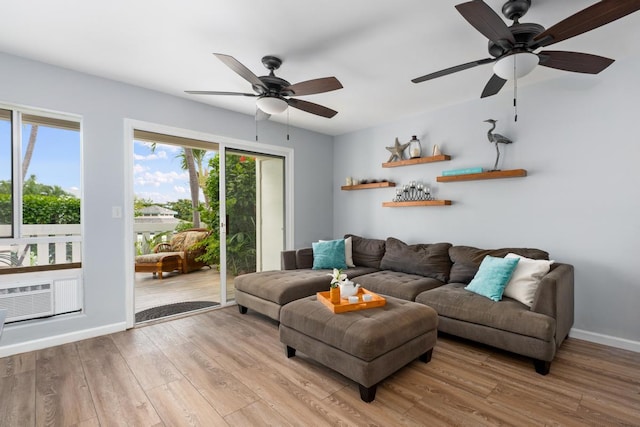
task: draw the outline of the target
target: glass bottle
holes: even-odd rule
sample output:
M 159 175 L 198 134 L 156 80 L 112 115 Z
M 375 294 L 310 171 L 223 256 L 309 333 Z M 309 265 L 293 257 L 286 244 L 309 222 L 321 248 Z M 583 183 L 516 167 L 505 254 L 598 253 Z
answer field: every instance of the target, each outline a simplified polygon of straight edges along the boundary
M 417 158 L 421 157 L 421 147 L 420 142 L 415 135 L 413 135 L 411 140 L 409 143 L 409 150 L 410 158 Z

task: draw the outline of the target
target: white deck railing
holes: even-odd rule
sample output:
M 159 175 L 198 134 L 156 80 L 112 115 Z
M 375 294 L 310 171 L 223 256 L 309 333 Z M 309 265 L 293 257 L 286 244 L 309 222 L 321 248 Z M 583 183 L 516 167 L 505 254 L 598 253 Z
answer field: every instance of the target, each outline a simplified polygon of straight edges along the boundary
M 38 266 L 81 262 L 81 247 L 82 243 L 81 228 L 80 224 L 55 224 L 51 225 L 22 225 L 23 236 L 18 238 L 0 238 L 0 267 Z M 156 235 L 163 233 L 168 233 L 161 239 L 164 241 L 168 240 L 175 226 L 167 224 L 134 224 L 136 250 L 144 253 L 150 250 L 150 243 Z M 9 225 L 0 225 L 0 235 L 8 235 L 12 231 Z

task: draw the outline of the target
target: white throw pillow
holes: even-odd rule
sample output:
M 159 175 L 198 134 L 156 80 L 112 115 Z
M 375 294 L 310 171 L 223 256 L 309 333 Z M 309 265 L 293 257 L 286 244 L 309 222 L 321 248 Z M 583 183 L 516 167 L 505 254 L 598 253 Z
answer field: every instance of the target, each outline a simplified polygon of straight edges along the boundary
M 504 291 L 503 295 L 516 300 L 530 307 L 532 306 L 538 285 L 543 276 L 549 272 L 551 265 L 555 262 L 552 260 L 536 260 L 527 258 L 513 253 L 508 253 L 504 258 L 518 258 L 520 259 Z
M 345 257 L 346 265 L 351 268 L 355 267 L 355 265 L 353 261 L 352 250 L 352 239 L 353 238 L 349 237 L 343 240 L 345 240 Z M 320 242 L 324 242 L 324 240 L 319 240 Z

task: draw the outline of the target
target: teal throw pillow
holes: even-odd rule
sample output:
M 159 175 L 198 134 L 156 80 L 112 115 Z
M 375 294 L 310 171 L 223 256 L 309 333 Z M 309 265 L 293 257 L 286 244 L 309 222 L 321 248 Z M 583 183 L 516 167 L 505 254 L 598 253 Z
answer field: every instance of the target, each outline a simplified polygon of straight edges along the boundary
M 331 269 L 335 268 L 340 269 L 347 269 L 345 254 L 345 242 L 343 238 L 338 240 L 324 241 L 312 243 L 313 255 L 313 269 Z
M 519 261 L 519 258 L 504 258 L 494 257 L 487 255 L 483 260 L 478 271 L 473 279 L 464 289 L 486 297 L 494 301 L 501 301 L 504 290 L 510 279 Z

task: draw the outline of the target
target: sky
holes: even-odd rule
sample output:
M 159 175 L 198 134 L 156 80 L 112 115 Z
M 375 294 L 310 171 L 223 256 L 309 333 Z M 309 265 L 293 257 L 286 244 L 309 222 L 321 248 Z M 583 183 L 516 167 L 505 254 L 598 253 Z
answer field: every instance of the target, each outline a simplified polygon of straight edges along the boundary
M 78 131 L 73 131 L 43 126 L 39 126 L 38 132 L 35 146 L 25 180 L 31 175 L 36 175 L 36 182 L 52 186 L 58 185 L 66 191 L 77 196 L 80 195 L 81 176 L 80 153 L 80 137 Z M 0 124 L 0 180 L 11 180 L 11 134 L 9 122 L 2 120 Z M 22 133 L 24 142 L 22 149 L 23 158 L 26 150 L 31 129 L 31 125 L 24 125 Z
M 182 152 L 182 148 L 177 146 L 161 144 L 156 144 L 155 152 L 151 147 L 150 143 L 134 141 L 134 193 L 137 198 L 151 200 L 155 203 L 160 204 L 181 199 L 190 199 L 189 184 L 189 179 L 187 171 L 181 169 L 181 159 L 177 157 Z M 209 157 L 215 156 L 216 152 L 208 152 L 203 165 L 207 166 Z M 201 191 L 201 200 L 204 198 Z
M 181 159 L 177 157 L 182 151 L 181 147 L 158 143 L 153 151 L 150 143 L 134 141 L 134 193 L 137 198 L 153 201 L 158 204 L 190 198 L 188 172 L 181 169 Z M 81 184 L 80 137 L 79 132 L 43 126 L 39 126 L 35 147 L 26 178 L 35 173 L 37 182 L 51 186 L 58 185 L 66 191 L 79 197 Z M 0 180 L 11 180 L 11 130 L 9 121 L 0 120 Z M 23 125 L 23 159 L 29 137 L 31 125 Z M 217 153 L 212 151 L 207 153 L 204 165 L 208 165 L 208 159 Z

